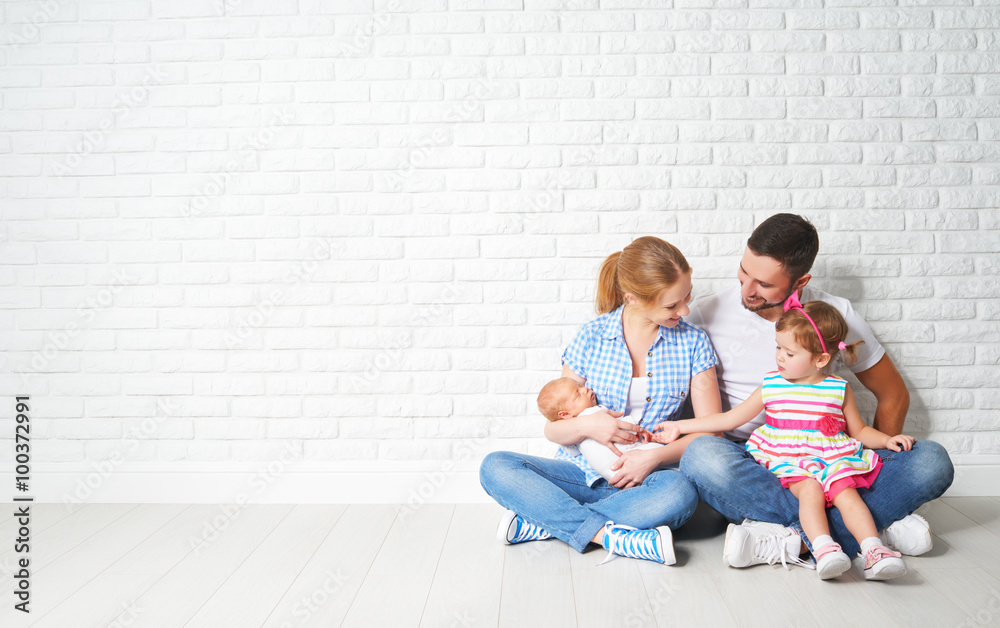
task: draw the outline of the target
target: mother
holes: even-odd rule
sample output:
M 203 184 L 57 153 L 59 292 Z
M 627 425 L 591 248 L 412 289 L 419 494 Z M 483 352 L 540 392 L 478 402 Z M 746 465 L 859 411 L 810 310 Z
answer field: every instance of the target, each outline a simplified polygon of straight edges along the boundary
M 611 410 L 545 424 L 545 437 L 562 446 L 553 460 L 509 452 L 493 452 L 484 459 L 480 471 L 481 486 L 508 511 L 497 531 L 501 541 L 511 543 L 557 537 L 582 553 L 592 541 L 619 555 L 650 559 L 669 564 L 674 563 L 670 530 L 688 521 L 698 502 L 697 490 L 678 470 L 661 468 L 678 462 L 688 443 L 699 435 L 693 434 L 660 448 L 620 452 L 615 445 L 637 441 L 637 426 L 617 419 L 625 413 L 643 417 L 638 426 L 653 431 L 659 422 L 676 420 L 689 394 L 696 416 L 721 411 L 715 368 L 717 358 L 705 333 L 683 321 L 691 294 L 691 268 L 678 249 L 657 237 L 641 237 L 605 260 L 600 270 L 597 292 L 598 317 L 584 325 L 562 355 L 562 376 L 589 383 L 600 403 Z M 620 457 L 612 468 L 618 471 L 608 482 L 592 469 L 574 446 L 588 437 L 608 446 Z

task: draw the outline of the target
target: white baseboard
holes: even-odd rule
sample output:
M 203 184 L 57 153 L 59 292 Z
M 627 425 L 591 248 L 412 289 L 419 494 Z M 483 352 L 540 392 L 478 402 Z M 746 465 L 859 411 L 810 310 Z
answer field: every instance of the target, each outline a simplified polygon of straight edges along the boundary
M 479 484 L 478 469 L 470 465 L 429 464 L 408 462 L 359 465 L 299 463 L 285 465 L 219 464 L 178 465 L 123 463 L 113 466 L 108 463 L 46 465 L 57 468 L 33 473 L 29 493 L 36 503 L 76 504 L 97 503 L 207 503 L 211 504 L 258 503 L 396 503 L 416 505 L 427 503 L 483 503 L 492 501 Z M 955 482 L 947 492 L 947 496 L 994 496 L 1000 494 L 1000 456 L 955 456 Z M 2 473 L 0 477 L 0 486 L 14 487 L 13 473 Z M 12 491 L 0 496 L 0 501 L 9 501 L 16 496 Z

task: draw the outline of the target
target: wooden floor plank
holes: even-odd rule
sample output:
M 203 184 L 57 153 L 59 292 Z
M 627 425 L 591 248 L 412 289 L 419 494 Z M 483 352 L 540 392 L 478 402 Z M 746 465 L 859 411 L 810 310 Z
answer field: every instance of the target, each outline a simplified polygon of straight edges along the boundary
M 433 504 L 422 506 L 415 510 L 401 510 L 387 536 L 342 624 L 343 628 L 368 628 L 372 626 L 417 627 L 420 621 L 455 509 L 454 505 Z M 384 603 L 387 591 L 393 591 L 393 604 Z
M 420 627 L 431 628 L 454 625 L 475 626 L 496 626 L 498 622 L 504 559 L 504 546 L 495 539 L 499 509 L 487 504 L 457 506 L 455 511 L 421 619 Z
M 637 566 L 644 561 L 619 557 L 598 566 L 607 554 L 603 550 L 584 553 L 572 552 L 568 555 L 570 560 L 577 625 L 588 628 L 598 628 L 617 625 L 656 626 L 643 581 Z M 670 570 L 669 566 L 655 565 L 662 572 Z M 628 618 L 633 623 L 621 624 L 623 618 Z
M 988 498 L 978 497 L 957 497 L 953 498 L 942 498 L 943 502 L 976 522 L 1000 537 L 1000 503 Z
M 736 627 L 738 624 L 727 606 L 711 575 L 703 571 L 695 571 L 683 566 L 683 568 L 662 570 L 658 573 L 647 572 L 642 574 L 650 615 L 659 628 L 678 628 L 694 626 L 711 626 L 715 628 Z M 638 609 L 625 614 L 625 625 L 636 626 L 647 626 L 646 617 Z
M 295 625 L 339 626 L 346 615 L 389 531 L 400 509 L 399 505 L 351 505 L 337 521 L 330 533 L 308 561 L 263 624 L 267 628 L 280 628 L 289 623 Z
M 86 584 L 110 565 L 164 525 L 184 508 L 179 505 L 166 505 L 147 504 L 139 505 L 49 563 L 35 569 L 34 574 L 38 578 L 39 590 L 45 591 L 45 596 L 38 599 L 33 611 L 34 617 L 41 617 L 53 610 L 68 597 Z M 5 625 L 16 617 L 18 612 L 9 606 L 2 606 L 0 610 L 0 625 Z M 79 609 L 82 617 L 86 617 L 86 609 Z
M 158 579 L 159 575 L 115 575 L 107 574 L 92 580 L 68 597 L 51 611 L 33 622 L 30 628 L 105 628 L 118 618 L 131 619 L 141 613 L 141 607 L 135 607 L 135 600 Z M 39 591 L 48 589 L 48 582 L 44 577 L 37 582 Z
M 956 510 L 942 500 L 937 500 L 923 506 L 918 512 L 923 512 L 931 524 L 931 529 L 951 547 L 962 554 L 980 568 L 1000 579 L 1000 537 L 987 529 L 972 519 Z
M 136 628 L 144 626 L 161 626 L 164 618 L 169 617 L 172 625 L 182 625 L 191 619 L 229 577 L 274 529 L 293 507 L 284 505 L 248 505 L 236 512 L 216 534 L 205 541 L 182 559 L 140 596 L 135 603 L 144 612 L 130 626 Z
M 257 548 L 198 611 L 187 626 L 192 627 L 214 627 L 222 625 L 259 626 L 266 620 L 285 593 L 289 586 L 329 533 L 347 507 L 338 505 L 300 505 L 295 507 L 281 523 Z
M 505 572 L 503 578 L 503 590 L 501 599 L 499 628 L 522 628 L 526 626 L 544 626 L 548 628 L 571 628 L 577 626 L 577 621 L 572 576 L 567 568 L 567 573 L 557 574 L 531 575 Z
M 919 574 L 948 599 L 969 615 L 971 621 L 970 625 L 989 626 L 1000 625 L 1000 580 L 979 569 L 922 569 Z

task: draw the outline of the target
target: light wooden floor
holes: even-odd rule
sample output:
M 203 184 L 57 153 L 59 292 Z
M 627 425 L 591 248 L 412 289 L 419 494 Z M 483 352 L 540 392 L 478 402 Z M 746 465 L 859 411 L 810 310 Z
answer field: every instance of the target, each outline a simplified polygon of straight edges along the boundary
M 925 556 L 907 559 L 909 574 L 889 583 L 866 582 L 854 570 L 836 581 L 820 582 L 813 571 L 766 566 L 737 570 L 722 565 L 723 520 L 706 508 L 674 536 L 679 564 L 670 567 L 624 558 L 596 568 L 604 552 L 576 553 L 557 540 L 503 547 L 493 538 L 500 508 L 493 505 L 428 505 L 412 511 L 393 505 L 254 505 L 238 509 L 208 505 L 86 505 L 70 513 L 61 505 L 34 505 L 32 526 L 32 612 L 29 618 L 13 610 L 11 570 L 17 524 L 9 514 L 0 515 L 1 564 L 0 626 L 102 627 L 107 626 L 269 627 L 320 626 L 381 627 L 558 626 L 835 626 L 869 622 L 879 626 L 1000 626 L 1000 498 L 941 498 L 918 511 L 931 522 L 936 547 Z

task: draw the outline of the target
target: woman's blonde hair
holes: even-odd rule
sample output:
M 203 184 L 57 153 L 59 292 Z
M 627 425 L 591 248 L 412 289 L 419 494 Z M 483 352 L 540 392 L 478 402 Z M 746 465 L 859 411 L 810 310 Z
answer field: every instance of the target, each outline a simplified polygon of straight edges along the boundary
M 816 329 L 799 308 L 788 309 L 777 322 L 775 328 L 777 332 L 790 331 L 797 343 L 817 357 L 824 353 L 824 343 L 831 362 L 840 354 L 843 362 L 849 366 L 857 360 L 857 346 L 864 342 L 860 341 L 845 346 L 843 350 L 839 349 L 839 344 L 845 340 L 849 329 L 845 320 L 838 310 L 829 304 L 821 301 L 808 301 L 801 307 L 815 323 Z M 824 340 L 821 344 L 816 328 L 821 332 Z
M 599 275 L 596 299 L 596 309 L 599 314 L 613 311 L 624 303 L 624 295 L 629 292 L 643 303 L 651 302 L 664 290 L 674 285 L 682 275 L 690 272 L 690 266 L 680 251 L 668 242 L 654 236 L 645 236 L 636 239 L 621 251 L 609 255 L 602 264 Z

